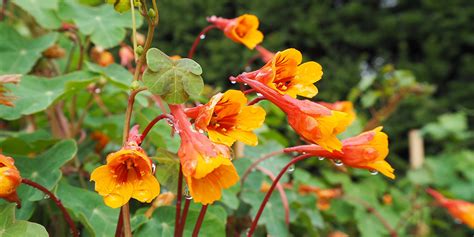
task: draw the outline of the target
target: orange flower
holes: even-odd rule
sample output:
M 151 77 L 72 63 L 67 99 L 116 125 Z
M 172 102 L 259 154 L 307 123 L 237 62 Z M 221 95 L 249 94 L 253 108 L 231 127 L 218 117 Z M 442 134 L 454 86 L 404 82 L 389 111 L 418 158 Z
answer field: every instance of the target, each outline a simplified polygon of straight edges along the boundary
M 287 95 L 281 95 L 274 90 L 255 80 L 249 79 L 244 76 L 240 76 L 234 80 L 246 83 L 255 90 L 283 110 L 287 115 L 289 125 L 304 139 L 308 141 L 319 145 L 329 151 L 341 149 L 342 144 L 335 136 L 345 130 L 349 122 L 347 114 L 339 111 L 333 111 L 312 101 L 306 100 L 298 100 Z
M 212 97 L 210 101 L 206 105 L 198 107 L 199 111 L 196 115 L 195 124 L 196 128 L 208 132 L 209 137 L 212 142 L 220 143 L 225 145 L 230 146 L 237 140 L 241 141 L 249 145 L 254 146 L 258 144 L 258 138 L 252 131 L 262 125 L 264 121 L 266 112 L 258 105 L 246 106 L 247 102 L 247 99 L 241 91 L 233 90 L 229 90 L 224 93 L 220 93 Z M 191 114 L 187 112 L 188 116 Z
M 356 116 L 356 114 L 354 110 L 353 103 L 349 101 L 338 101 L 334 103 L 321 102 L 317 102 L 320 104 L 332 110 L 348 113 L 350 122 L 351 123 L 355 120 Z
M 183 172 L 191 195 L 195 201 L 204 205 L 211 204 L 215 201 L 220 199 L 222 195 L 222 190 L 230 187 L 237 183 L 239 179 L 237 172 L 231 161 L 228 147 L 221 145 L 212 143 L 206 136 L 197 132 L 191 130 L 192 126 L 186 117 L 182 108 L 178 105 L 170 105 L 170 109 L 175 119 L 175 125 L 178 129 L 181 140 L 181 144 L 178 153 L 182 167 Z
M 91 60 L 103 67 L 106 67 L 114 63 L 114 59 L 113 54 L 99 47 L 93 47 L 91 51 Z
M 94 170 L 91 175 L 91 180 L 95 181 L 95 189 L 104 199 L 105 204 L 113 208 L 121 207 L 128 202 L 131 197 L 141 202 L 145 202 L 150 203 L 160 192 L 160 186 L 153 173 L 153 165 L 151 160 L 138 145 L 139 141 L 137 139 L 138 129 L 136 125 L 130 133 L 130 138 L 122 149 L 107 156 L 107 164 L 99 167 Z
M 446 208 L 451 215 L 456 219 L 460 221 L 468 226 L 474 230 L 474 203 L 467 202 L 462 200 L 449 199 L 445 197 L 441 194 L 435 190 L 428 188 L 427 192 L 435 198 L 439 204 Z
M 19 172 L 14 164 L 14 159 L 0 154 L 0 197 L 6 200 L 11 202 L 15 202 L 19 203 L 20 201 L 17 194 L 16 189 L 20 185 L 21 181 L 21 177 Z
M 258 18 L 255 15 L 245 14 L 233 19 L 228 19 L 220 17 L 213 16 L 207 18 L 208 22 L 215 25 L 218 28 L 223 31 L 226 36 L 235 42 L 243 44 L 250 49 L 253 49 L 257 45 L 262 42 L 264 35 L 258 30 L 259 22 Z
M 4 75 L 0 76 L 0 105 L 4 105 L 6 106 L 13 107 L 14 105 L 11 101 L 15 99 L 15 97 L 8 95 L 9 91 L 4 85 L 8 83 L 17 84 L 19 83 L 21 76 L 21 74 L 11 74 L 9 75 Z
M 320 189 L 320 188 L 302 184 L 302 185 L 299 186 L 298 191 L 301 195 L 309 194 L 310 193 L 314 193 L 318 197 L 317 208 L 321 210 L 328 210 L 330 207 L 330 203 L 332 199 L 341 197 L 343 192 L 341 188 L 324 189 Z
M 302 54 L 298 50 L 291 48 L 280 52 L 277 52 L 269 62 L 258 70 L 244 74 L 246 77 L 260 81 L 281 94 L 286 94 L 294 98 L 295 98 L 299 95 L 310 98 L 314 97 L 318 92 L 318 90 L 314 83 L 320 80 L 323 74 L 321 65 L 313 61 L 308 62 L 301 64 L 302 60 Z
M 100 154 L 109 142 L 109 137 L 105 134 L 99 131 L 94 131 L 91 135 L 91 139 L 97 142 L 95 146 L 95 152 Z
M 335 151 L 329 152 L 322 147 L 315 145 L 304 145 L 286 149 L 287 152 L 293 151 L 300 152 L 304 152 L 318 156 L 334 159 L 352 167 L 366 169 L 379 172 L 390 178 L 394 179 L 395 175 L 393 174 L 394 170 L 385 159 L 388 154 L 388 136 L 383 132 L 381 132 L 382 127 L 378 127 L 370 131 L 365 132 L 357 136 L 346 139 L 342 141 L 342 147 L 341 151 Z

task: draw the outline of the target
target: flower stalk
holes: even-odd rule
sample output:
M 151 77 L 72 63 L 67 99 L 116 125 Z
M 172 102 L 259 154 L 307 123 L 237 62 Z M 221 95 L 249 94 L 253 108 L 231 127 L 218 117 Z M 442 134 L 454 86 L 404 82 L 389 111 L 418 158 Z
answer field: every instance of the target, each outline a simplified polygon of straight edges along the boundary
M 194 41 L 191 48 L 188 53 L 188 58 L 192 59 L 196 50 L 196 49 L 200 42 L 210 30 L 217 28 L 215 25 L 210 25 L 206 27 L 198 34 L 198 35 Z

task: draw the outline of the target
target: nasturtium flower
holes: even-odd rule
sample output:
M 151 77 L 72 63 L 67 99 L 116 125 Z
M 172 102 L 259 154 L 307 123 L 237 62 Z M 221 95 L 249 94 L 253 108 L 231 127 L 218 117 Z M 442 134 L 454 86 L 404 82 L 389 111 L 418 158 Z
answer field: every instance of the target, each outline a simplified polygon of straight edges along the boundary
M 230 187 L 237 183 L 239 179 L 237 172 L 231 161 L 229 148 L 224 145 L 212 143 L 206 136 L 191 129 L 192 126 L 186 117 L 180 105 L 170 105 L 171 111 L 175 119 L 175 125 L 179 130 L 179 134 L 181 138 L 181 144 L 178 153 L 182 167 L 182 171 L 187 183 L 189 191 L 195 202 L 200 203 L 204 205 L 211 204 L 215 201 L 220 199 L 222 195 L 222 190 Z
M 14 159 L 0 154 L 0 197 L 6 200 L 11 202 L 15 202 L 19 203 L 20 202 L 16 191 L 17 187 L 21 184 L 21 178 L 20 174 L 18 170 L 14 164 Z
M 244 44 L 247 48 L 252 49 L 257 45 L 262 42 L 263 38 L 263 33 L 258 30 L 259 24 L 258 18 L 254 15 L 248 14 L 243 15 L 233 19 L 228 19 L 220 17 L 213 16 L 207 18 L 208 22 L 215 25 L 218 28 L 223 31 L 226 36 L 235 42 Z
M 266 113 L 264 109 L 257 105 L 247 106 L 247 99 L 241 91 L 233 90 L 229 90 L 224 93 L 220 93 L 212 97 L 208 103 L 202 106 L 196 107 L 198 111 L 195 115 L 195 127 L 200 130 L 207 131 L 210 139 L 212 142 L 219 143 L 230 146 L 237 140 L 253 146 L 258 145 L 258 138 L 252 131 L 262 125 L 264 121 Z
M 133 198 L 141 202 L 145 202 L 150 203 L 160 192 L 160 186 L 154 175 L 154 170 L 152 161 L 138 144 L 140 142 L 136 140 L 138 136 L 137 127 L 135 127 L 130 134 L 131 139 L 129 139 L 124 147 L 118 151 L 108 155 L 106 164 L 95 169 L 91 175 L 91 180 L 95 181 L 95 189 L 104 199 L 105 204 L 113 208 L 121 207 Z
M 302 195 L 313 193 L 318 197 L 317 206 L 319 210 L 327 210 L 330 208 L 331 200 L 342 196 L 343 192 L 341 188 L 337 188 L 323 189 L 317 187 L 301 184 L 298 188 L 298 193 Z
M 274 90 L 258 81 L 241 76 L 238 76 L 235 80 L 246 83 L 256 91 L 261 94 L 286 113 L 289 125 L 306 141 L 317 144 L 329 151 L 340 150 L 342 146 L 341 141 L 335 136 L 344 131 L 349 123 L 349 117 L 345 112 L 333 111 L 323 106 L 308 100 L 300 100 L 293 98 L 288 95 L 281 95 Z
M 362 133 L 357 136 L 346 139 L 342 141 L 342 149 L 339 151 L 335 151 L 329 152 L 325 149 L 317 145 L 304 145 L 286 149 L 288 151 L 293 151 L 302 152 L 314 155 L 328 158 L 336 160 L 348 166 L 370 170 L 372 172 L 377 171 L 390 178 L 395 179 L 394 170 L 385 159 L 389 153 L 388 146 L 388 136 L 382 131 L 382 127 L 378 127 L 372 130 Z
M 448 212 L 456 219 L 470 227 L 472 229 L 474 229 L 474 203 L 472 203 L 462 200 L 449 199 L 445 197 L 440 193 L 435 190 L 431 189 L 427 189 L 427 192 L 436 199 L 437 202 L 442 206 L 447 209 Z
M 338 101 L 333 103 L 321 102 L 317 102 L 320 104 L 332 110 L 348 113 L 350 122 L 351 123 L 355 120 L 356 116 L 356 114 L 354 108 L 353 103 L 349 101 Z
M 12 74 L 10 75 L 4 75 L 0 76 L 0 105 L 9 106 L 9 107 L 13 107 L 15 105 L 11 102 L 16 98 L 13 96 L 9 95 L 9 91 L 5 86 L 5 84 L 11 83 L 12 84 L 18 84 L 20 80 L 21 75 L 19 74 Z
M 270 61 L 266 63 L 263 67 L 253 72 L 245 73 L 246 77 L 260 81 L 281 94 L 286 94 L 294 98 L 295 98 L 299 95 L 304 97 L 311 98 L 315 96 L 318 92 L 318 88 L 313 84 L 322 78 L 323 73 L 321 65 L 313 61 L 302 63 L 302 56 L 301 52 L 293 48 L 292 48 L 279 52 L 277 52 Z

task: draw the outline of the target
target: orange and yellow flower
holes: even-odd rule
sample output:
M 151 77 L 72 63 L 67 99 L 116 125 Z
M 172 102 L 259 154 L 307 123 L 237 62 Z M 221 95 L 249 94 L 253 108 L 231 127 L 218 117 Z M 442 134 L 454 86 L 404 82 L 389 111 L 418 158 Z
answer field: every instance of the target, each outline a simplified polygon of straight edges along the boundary
M 318 92 L 318 88 L 313 84 L 322 78 L 323 73 L 321 65 L 313 61 L 302 63 L 302 56 L 301 52 L 293 48 L 291 48 L 286 50 L 276 53 L 272 59 L 261 68 L 253 72 L 245 73 L 246 77 L 260 81 L 281 94 L 286 94 L 296 99 L 298 95 L 310 98 L 314 97 Z
M 378 127 L 370 131 L 365 132 L 357 136 L 346 139 L 342 141 L 342 149 L 339 151 L 335 151 L 329 152 L 325 149 L 317 145 L 304 145 L 286 149 L 286 151 L 306 152 L 313 155 L 341 161 L 348 166 L 365 169 L 372 171 L 377 171 L 392 179 L 395 179 L 394 170 L 391 166 L 385 159 L 388 154 L 388 136 L 382 131 L 382 127 Z
M 141 202 L 145 202 L 150 203 L 160 192 L 160 186 L 153 173 L 153 165 L 151 160 L 138 145 L 137 142 L 129 139 L 126 145 L 122 149 L 107 156 L 107 164 L 99 167 L 94 170 L 91 175 L 91 180 L 95 182 L 95 189 L 104 199 L 105 204 L 113 208 L 121 207 L 125 204 L 132 198 L 136 199 Z
M 289 125 L 304 139 L 308 141 L 319 145 L 328 151 L 339 150 L 341 149 L 342 145 L 341 141 L 335 136 L 344 131 L 349 123 L 349 118 L 345 112 L 333 111 L 323 106 L 308 100 L 298 100 L 287 95 L 281 95 L 274 90 L 258 81 L 241 76 L 240 76 L 234 80 L 246 83 L 247 84 L 284 111 L 287 115 Z
M 21 76 L 20 74 L 13 74 L 9 75 L 4 75 L 0 76 L 0 105 L 4 105 L 7 106 L 12 107 L 15 105 L 11 102 L 16 98 L 13 96 L 9 96 L 9 91 L 4 85 L 9 83 L 14 84 L 18 84 L 20 80 Z
M 356 116 L 356 114 L 354 108 L 353 103 L 349 101 L 338 101 L 333 103 L 321 102 L 317 102 L 320 104 L 332 110 L 348 113 L 350 122 L 351 123 L 355 120 Z
M 6 200 L 11 202 L 15 202 L 20 203 L 16 190 L 20 184 L 22 179 L 18 170 L 14 164 L 14 159 L 0 154 L 0 197 Z
M 472 229 L 474 229 L 474 203 L 472 203 L 462 200 L 449 199 L 445 197 L 440 193 L 435 190 L 428 188 L 427 192 L 435 198 L 438 203 L 448 210 L 449 213 L 455 218 L 468 226 Z
M 341 197 L 343 193 L 342 188 L 337 188 L 323 189 L 316 187 L 303 184 L 299 186 L 298 191 L 299 194 L 304 195 L 312 193 L 314 193 L 318 198 L 317 206 L 319 210 L 327 210 L 330 208 L 331 200 L 337 198 Z
M 250 49 L 253 49 L 257 45 L 262 42 L 264 35 L 258 30 L 259 24 L 259 20 L 255 15 L 245 14 L 233 19 L 229 19 L 213 16 L 207 18 L 208 22 L 215 25 L 218 28 L 223 31 L 226 36 L 235 42 L 243 44 Z
M 181 138 L 181 144 L 178 153 L 182 167 L 182 171 L 187 183 L 191 195 L 195 201 L 204 205 L 211 204 L 215 201 L 220 199 L 222 195 L 222 190 L 230 187 L 237 183 L 239 179 L 237 172 L 231 161 L 230 156 L 229 147 L 222 145 L 213 143 L 204 135 L 191 130 L 191 124 L 187 119 L 182 108 L 178 105 L 170 105 L 170 109 L 175 119 L 176 126 L 179 130 L 179 134 Z
M 247 99 L 241 91 L 233 90 L 229 90 L 224 93 L 220 93 L 212 97 L 210 101 L 205 105 L 196 108 L 199 110 L 195 118 L 195 127 L 200 130 L 207 131 L 210 139 L 213 142 L 219 143 L 230 146 L 237 140 L 241 141 L 249 145 L 254 146 L 258 144 L 258 138 L 252 131 L 262 125 L 264 121 L 266 113 L 260 106 L 255 105 L 247 106 Z

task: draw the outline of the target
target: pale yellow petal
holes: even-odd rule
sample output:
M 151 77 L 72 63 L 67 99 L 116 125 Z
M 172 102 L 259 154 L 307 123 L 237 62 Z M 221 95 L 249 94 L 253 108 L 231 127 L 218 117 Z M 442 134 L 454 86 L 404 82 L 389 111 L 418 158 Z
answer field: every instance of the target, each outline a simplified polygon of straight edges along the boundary
M 227 146 L 231 146 L 235 141 L 236 139 L 222 132 L 221 132 L 214 130 L 208 130 L 208 134 L 211 141 L 217 143 L 223 144 Z
M 264 109 L 257 105 L 253 105 L 251 106 L 247 106 L 243 108 L 237 118 L 237 129 L 243 130 L 246 131 L 250 131 L 260 127 L 263 123 L 264 122 L 266 113 Z

